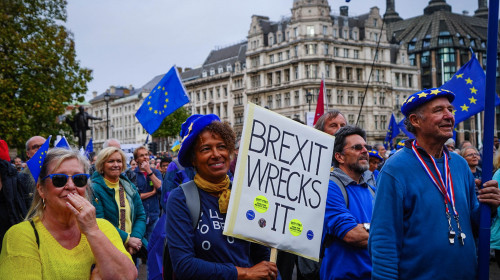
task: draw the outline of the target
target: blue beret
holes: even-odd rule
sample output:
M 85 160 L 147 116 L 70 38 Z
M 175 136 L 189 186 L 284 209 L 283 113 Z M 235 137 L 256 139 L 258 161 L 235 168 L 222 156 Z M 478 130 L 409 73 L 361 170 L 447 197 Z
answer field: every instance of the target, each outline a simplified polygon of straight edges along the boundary
M 202 116 L 201 114 L 196 114 L 189 116 L 186 120 L 181 126 L 180 136 L 182 141 L 182 139 L 184 137 L 189 128 L 189 127 L 193 121 Z
M 383 159 L 377 150 L 370 150 L 369 152 L 368 150 L 369 157 L 372 157 L 377 158 L 382 161 L 383 161 Z
M 195 142 L 198 135 L 209 125 L 214 121 L 220 121 L 219 117 L 214 114 L 209 114 L 207 115 L 198 115 L 197 117 L 191 118 L 190 122 L 186 129 L 184 137 L 182 140 L 180 149 L 178 155 L 178 159 L 180 164 L 184 167 L 191 167 L 192 163 L 188 155 L 191 153 L 192 147 Z
M 445 89 L 437 88 L 430 89 L 426 89 L 415 93 L 411 95 L 404 101 L 402 106 L 401 111 L 407 118 L 411 112 L 420 106 L 436 98 L 441 97 L 446 97 L 451 103 L 455 98 L 455 94 L 452 92 Z

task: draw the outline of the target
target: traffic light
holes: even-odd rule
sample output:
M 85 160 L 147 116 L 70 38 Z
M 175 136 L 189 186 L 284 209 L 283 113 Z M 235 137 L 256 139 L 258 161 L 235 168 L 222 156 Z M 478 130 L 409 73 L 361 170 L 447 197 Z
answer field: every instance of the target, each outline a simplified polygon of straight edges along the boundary
M 155 142 L 150 142 L 149 144 L 148 142 L 148 147 L 150 151 L 151 151 L 153 155 L 156 155 L 157 151 L 157 143 Z

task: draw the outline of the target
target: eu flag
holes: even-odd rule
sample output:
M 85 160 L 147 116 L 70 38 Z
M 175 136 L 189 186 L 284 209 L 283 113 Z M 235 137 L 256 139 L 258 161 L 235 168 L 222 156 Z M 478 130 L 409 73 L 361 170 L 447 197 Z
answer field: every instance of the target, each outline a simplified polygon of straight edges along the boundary
M 51 138 L 51 136 L 49 136 L 47 140 L 45 142 L 38 150 L 33 156 L 32 158 L 27 161 L 27 165 L 36 183 L 38 179 L 41 169 L 43 163 L 48 151 Z
M 63 137 L 59 140 L 55 146 L 57 148 L 62 148 L 66 149 L 71 150 L 71 148 L 66 138 L 64 137 L 66 136 L 61 136 Z
M 160 126 L 165 117 L 166 117 L 185 104 L 189 102 L 189 99 L 175 67 L 172 67 L 164 76 L 151 92 L 145 99 L 143 103 L 136 113 L 135 115 L 144 128 L 149 134 L 153 134 Z
M 451 91 L 456 95 L 455 100 L 451 103 L 455 108 L 454 114 L 455 116 L 455 125 L 484 110 L 485 92 L 485 74 L 474 54 L 473 54 L 471 59 L 465 65 L 460 68 L 450 80 L 441 86 L 441 88 Z M 495 104 L 499 103 L 500 100 L 497 95 L 495 99 Z
M 89 156 L 90 158 L 90 153 L 94 152 L 93 151 L 93 141 L 91 137 L 86 147 L 85 151 L 85 155 L 90 159 Z
M 398 124 L 398 126 L 401 132 L 402 132 L 410 138 L 408 139 L 414 139 L 416 138 L 412 133 L 407 130 L 405 125 L 404 122 L 405 118 L 403 118 Z
M 393 144 L 392 140 L 397 137 L 400 132 L 400 130 L 394 116 L 394 114 L 391 114 L 391 117 L 386 136 L 384 141 L 384 145 L 386 149 L 389 147 L 390 144 L 391 148 Z

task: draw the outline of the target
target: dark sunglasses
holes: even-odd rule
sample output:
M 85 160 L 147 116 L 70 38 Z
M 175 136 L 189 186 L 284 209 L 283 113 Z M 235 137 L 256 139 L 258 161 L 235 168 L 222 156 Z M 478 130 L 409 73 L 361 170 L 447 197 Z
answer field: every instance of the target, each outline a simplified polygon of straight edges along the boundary
M 67 183 L 68 179 L 68 177 L 71 177 L 73 182 L 75 186 L 79 187 L 83 187 L 87 185 L 88 177 L 89 179 L 90 175 L 82 173 L 83 174 L 77 174 L 70 176 L 69 176 L 65 174 L 52 174 L 45 176 L 45 177 L 41 179 L 44 180 L 49 177 L 50 177 L 54 186 L 58 188 L 64 187 Z
M 350 147 L 348 147 L 357 151 L 360 151 L 364 149 L 362 148 L 366 148 L 368 151 L 372 150 L 372 146 L 371 145 L 367 145 L 358 144 L 354 145 Z

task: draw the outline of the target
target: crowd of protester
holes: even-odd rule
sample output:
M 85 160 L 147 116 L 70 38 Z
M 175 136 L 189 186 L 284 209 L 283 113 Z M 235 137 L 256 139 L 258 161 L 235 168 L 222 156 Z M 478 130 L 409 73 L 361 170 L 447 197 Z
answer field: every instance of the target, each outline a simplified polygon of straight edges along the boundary
M 22 274 L 27 278 L 64 279 L 137 279 L 137 268 L 141 263 L 147 265 L 148 279 L 161 279 L 167 272 L 178 279 L 443 279 L 443 269 L 461 279 L 473 279 L 477 272 L 476 241 L 478 204 L 483 201 L 492 208 L 491 255 L 500 268 L 500 218 L 495 214 L 500 201 L 500 155 L 498 137 L 494 138 L 493 180 L 483 183 L 481 147 L 474 147 L 468 140 L 458 144 L 452 139 L 454 120 L 450 103 L 455 96 L 451 92 L 432 89 L 416 93 L 408 98 L 402 108 L 407 130 L 413 133 L 416 139 L 403 139 L 390 148 L 378 143 L 367 143 L 364 129 L 347 124 L 344 114 L 336 110 L 325 113 L 315 124 L 316 129 L 335 136 L 335 141 L 324 221 L 324 229 L 321 262 L 313 262 L 286 252 L 279 252 L 276 263 L 269 261 L 270 248 L 250 242 L 224 236 L 222 227 L 210 226 L 225 220 L 240 141 L 229 124 L 223 122 L 215 115 L 191 115 L 182 126 L 180 136 L 182 143 L 177 156 L 165 151 L 154 156 L 145 145 L 135 148 L 132 159 L 127 160 L 118 140 L 108 139 L 100 151 L 85 158 L 78 151 L 56 148 L 48 150 L 38 178 L 34 178 L 20 155 L 10 159 L 7 142 L 0 140 L 0 242 L 0 279 L 11 279 Z M 35 135 L 26 142 L 26 155 L 29 160 L 47 139 Z M 200 212 L 192 213 L 193 202 Z

